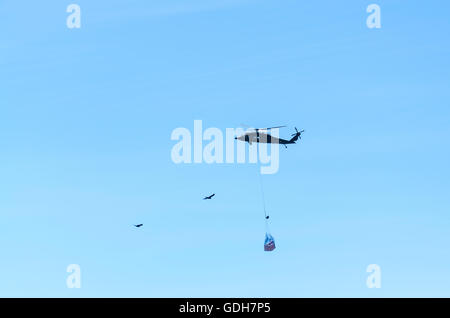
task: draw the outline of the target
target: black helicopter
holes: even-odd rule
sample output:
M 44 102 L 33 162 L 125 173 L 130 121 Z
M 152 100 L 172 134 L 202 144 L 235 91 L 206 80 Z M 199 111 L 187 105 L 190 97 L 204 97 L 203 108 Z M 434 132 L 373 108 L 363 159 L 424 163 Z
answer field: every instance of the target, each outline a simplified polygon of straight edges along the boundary
M 259 128 L 250 128 L 247 132 L 240 136 L 234 138 L 246 142 L 247 142 L 251 145 L 253 142 L 260 143 L 275 143 L 284 145 L 287 149 L 287 144 L 294 144 L 299 139 L 301 139 L 301 135 L 305 130 L 298 131 L 296 127 L 295 128 L 296 133 L 292 134 L 292 139 L 288 140 L 272 136 L 267 132 L 272 129 L 285 127 L 287 126 L 275 126 L 277 127 Z

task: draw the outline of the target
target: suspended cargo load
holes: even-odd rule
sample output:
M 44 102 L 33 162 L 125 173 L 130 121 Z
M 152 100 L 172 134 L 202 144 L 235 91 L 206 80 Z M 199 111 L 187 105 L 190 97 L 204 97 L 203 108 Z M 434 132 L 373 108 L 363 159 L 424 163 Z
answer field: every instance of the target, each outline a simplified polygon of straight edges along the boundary
M 272 237 L 270 233 L 266 233 L 264 245 L 264 251 L 272 251 L 274 250 L 276 246 L 275 245 L 275 241 L 273 237 Z

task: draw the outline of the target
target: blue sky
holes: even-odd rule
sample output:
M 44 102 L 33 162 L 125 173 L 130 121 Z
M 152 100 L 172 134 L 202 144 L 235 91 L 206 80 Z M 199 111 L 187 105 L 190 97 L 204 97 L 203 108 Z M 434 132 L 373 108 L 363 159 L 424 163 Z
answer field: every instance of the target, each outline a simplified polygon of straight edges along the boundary
M 450 297 L 449 139 L 450 65 L 448 1 L 308 1 L 205 0 L 185 1 L 73 1 L 81 6 L 82 29 L 67 29 L 66 22 L 68 1 L 28 1 L 0 1 L 0 201 L 0 296 L 51 297 L 368 297 Z M 294 126 L 307 130 L 301 142 L 287 149 L 280 147 L 280 171 L 276 174 L 263 176 L 266 203 L 278 249 L 270 253 L 263 252 L 264 220 L 256 165 L 175 165 L 171 160 L 171 131 L 178 127 L 193 128 L 193 120 L 202 119 L 204 127 L 233 128 L 242 123 L 262 127 L 285 124 L 280 137 L 289 137 Z M 66 288 L 66 267 L 72 263 L 81 265 L 82 289 Z M 366 28 L 366 7 L 372 3 L 380 4 L 382 29 Z M 382 289 L 366 288 L 367 265 L 378 264 L 382 272 Z M 201 201 L 203 195 L 216 192 L 215 200 Z M 142 229 L 132 228 L 132 223 L 145 223 Z

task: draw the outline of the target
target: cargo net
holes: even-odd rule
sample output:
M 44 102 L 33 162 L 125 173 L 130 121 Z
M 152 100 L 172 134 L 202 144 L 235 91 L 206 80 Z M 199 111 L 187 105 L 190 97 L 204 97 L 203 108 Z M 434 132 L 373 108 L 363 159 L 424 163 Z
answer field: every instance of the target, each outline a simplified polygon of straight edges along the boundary
M 270 233 L 266 233 L 264 245 L 264 251 L 273 251 L 275 248 L 275 241 L 273 237 L 272 237 Z

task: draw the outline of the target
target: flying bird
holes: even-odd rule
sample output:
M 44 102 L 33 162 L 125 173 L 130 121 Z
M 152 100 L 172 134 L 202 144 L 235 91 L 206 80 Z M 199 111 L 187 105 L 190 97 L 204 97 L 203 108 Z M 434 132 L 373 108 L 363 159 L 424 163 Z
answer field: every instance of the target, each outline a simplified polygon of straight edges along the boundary
M 138 228 L 144 225 L 142 224 L 136 224 L 138 225 L 133 225 L 137 228 Z
M 215 193 L 211 194 L 213 195 L 207 196 L 202 200 L 208 200 L 212 199 L 213 196 L 215 196 Z

